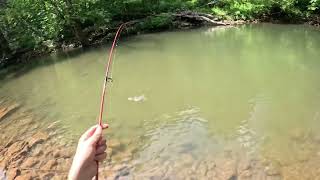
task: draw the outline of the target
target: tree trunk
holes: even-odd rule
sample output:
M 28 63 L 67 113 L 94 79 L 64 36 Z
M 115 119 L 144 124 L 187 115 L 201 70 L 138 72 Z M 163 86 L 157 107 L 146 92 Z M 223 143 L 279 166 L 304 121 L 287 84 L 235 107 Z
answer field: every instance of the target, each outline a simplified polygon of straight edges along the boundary
M 9 46 L 9 44 L 2 31 L 0 31 L 0 59 L 6 59 L 9 55 L 11 50 Z

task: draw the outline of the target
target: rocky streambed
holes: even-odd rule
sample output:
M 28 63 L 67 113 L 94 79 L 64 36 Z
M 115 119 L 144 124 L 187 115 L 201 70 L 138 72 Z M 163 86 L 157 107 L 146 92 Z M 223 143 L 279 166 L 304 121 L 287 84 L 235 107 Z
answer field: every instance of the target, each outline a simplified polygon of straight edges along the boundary
M 238 148 L 229 147 L 218 153 L 208 151 L 200 155 L 184 152 L 164 158 L 160 158 L 156 156 L 146 161 L 141 160 L 143 155 L 144 148 L 148 148 L 148 146 L 138 148 L 139 141 L 127 140 L 122 140 L 111 138 L 108 141 L 108 158 L 101 166 L 99 170 L 100 178 L 105 179 L 194 179 L 241 180 L 259 179 L 263 180 L 296 179 L 320 179 L 320 151 L 318 148 L 320 143 L 319 139 L 312 135 L 299 131 L 295 131 L 292 135 L 292 140 L 298 142 L 299 147 L 295 148 L 302 151 L 298 158 L 292 157 L 293 161 L 285 161 L 271 157 L 265 156 L 251 156 L 244 150 L 240 152 Z M 76 140 L 67 140 L 63 137 L 68 136 L 68 132 L 59 126 L 58 122 L 49 124 L 39 118 L 34 116 L 30 111 L 26 110 L 20 105 L 7 101 L 0 102 L 0 179 L 66 179 L 76 147 Z
M 59 122 L 47 123 L 40 118 L 33 115 L 30 111 L 23 109 L 23 107 L 17 104 L 7 101 L 1 101 L 0 106 L 0 127 L 1 131 L 0 138 L 0 180 L 5 179 L 11 180 L 12 179 L 67 179 L 67 175 L 72 162 L 73 155 L 76 149 L 77 141 L 76 140 L 65 139 L 64 137 L 68 136 L 68 132 L 62 127 L 59 126 Z M 118 171 L 122 174 L 123 167 L 115 163 L 120 162 L 127 162 L 131 160 L 135 149 L 130 146 L 130 141 L 122 142 L 116 139 L 110 139 L 108 142 L 108 160 L 100 165 L 101 169 L 99 170 L 107 170 L 100 173 L 101 176 L 106 177 L 119 177 Z

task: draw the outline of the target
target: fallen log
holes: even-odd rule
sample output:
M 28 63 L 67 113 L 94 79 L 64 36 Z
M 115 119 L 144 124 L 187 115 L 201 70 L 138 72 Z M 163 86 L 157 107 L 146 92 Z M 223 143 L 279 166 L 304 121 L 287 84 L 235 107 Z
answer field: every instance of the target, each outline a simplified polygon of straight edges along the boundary
M 227 26 L 231 24 L 229 23 L 225 23 L 221 21 L 218 21 L 213 15 L 209 14 L 193 12 L 180 12 L 182 13 L 178 13 L 172 14 L 173 16 L 182 20 L 183 20 L 191 22 L 197 22 L 198 24 L 202 24 L 204 23 L 216 26 Z

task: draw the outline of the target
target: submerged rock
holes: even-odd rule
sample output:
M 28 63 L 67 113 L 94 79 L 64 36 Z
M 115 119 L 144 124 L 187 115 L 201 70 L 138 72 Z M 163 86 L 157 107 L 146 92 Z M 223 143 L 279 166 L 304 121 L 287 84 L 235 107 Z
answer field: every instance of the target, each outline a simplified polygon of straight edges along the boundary
M 279 167 L 271 166 L 267 166 L 265 169 L 266 174 L 269 176 L 275 176 L 280 175 L 280 171 Z
M 46 170 L 53 170 L 58 164 L 56 160 L 54 159 L 52 159 L 50 160 L 41 167 L 41 169 Z
M 5 175 L 7 178 L 8 179 L 14 179 L 22 172 L 17 168 L 12 168 L 7 170 Z
M 236 166 L 236 161 L 231 159 L 225 159 L 224 162 L 220 162 L 218 166 L 217 165 L 218 171 L 217 169 L 219 179 L 229 180 L 233 180 L 237 175 Z
M 15 180 L 31 180 L 36 179 L 30 172 L 26 172 L 28 173 L 25 173 L 16 177 Z
M 34 157 L 29 157 L 31 158 L 27 158 L 27 160 L 22 163 L 21 168 L 25 169 L 28 168 L 32 168 L 41 161 L 39 159 Z
M 290 133 L 290 136 L 292 140 L 299 142 L 303 141 L 307 138 L 308 134 L 306 131 L 301 128 L 297 128 L 293 129 Z
M 113 148 L 111 149 L 116 149 L 120 148 L 121 144 L 121 142 L 120 141 L 115 139 L 112 139 L 107 142 L 108 147 Z
M 244 171 L 243 171 L 239 174 L 238 179 L 241 180 L 248 180 L 252 179 L 252 172 L 250 170 L 246 170 Z
M 35 134 L 30 138 L 32 139 L 28 140 L 29 146 L 31 147 L 38 144 L 43 142 L 47 140 L 48 139 L 48 135 L 47 134 L 42 132 L 39 132 Z
M 75 149 L 71 147 L 66 147 L 57 141 L 55 137 L 62 134 L 56 133 L 50 133 L 56 129 L 48 129 L 44 123 L 36 121 L 34 117 L 28 111 L 24 111 L 19 108 L 19 111 L 14 111 L 18 109 L 18 104 L 6 107 L 0 106 L 0 121 L 6 117 L 11 118 L 6 121 L 2 121 L 0 124 L 1 131 L 0 142 L 0 180 L 23 179 L 67 179 L 66 175 L 71 165 L 71 157 Z
M 12 113 L 16 110 L 17 110 L 17 109 L 20 105 L 18 104 L 14 104 L 6 107 L 0 107 L 0 121 L 4 119 L 4 118 Z

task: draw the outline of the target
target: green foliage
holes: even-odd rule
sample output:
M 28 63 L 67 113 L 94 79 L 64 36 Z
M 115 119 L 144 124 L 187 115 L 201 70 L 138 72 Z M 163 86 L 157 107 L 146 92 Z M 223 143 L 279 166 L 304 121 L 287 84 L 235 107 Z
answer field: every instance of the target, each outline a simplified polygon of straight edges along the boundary
M 245 20 L 259 18 L 265 16 L 270 16 L 268 17 L 276 16 L 279 18 L 287 19 L 295 21 L 302 19 L 310 13 L 315 13 L 316 10 L 319 10 L 320 4 L 320 0 L 222 0 L 211 9 L 213 14 L 215 14 L 223 18 L 230 17 L 234 19 L 240 19 Z
M 137 30 L 142 31 L 157 31 L 163 29 L 169 29 L 172 25 L 172 16 L 171 16 L 168 14 L 162 14 L 155 16 L 151 16 L 147 17 L 144 21 L 140 22 L 137 28 Z
M 188 10 L 194 10 L 213 14 L 221 18 L 230 19 L 240 19 L 247 20 L 266 17 L 271 17 L 282 18 L 295 21 L 314 15 L 320 14 L 320 0 L 5 0 L 4 3 L 0 3 L 0 61 L 18 53 L 37 50 L 46 49 L 47 44 L 51 44 L 76 43 L 80 45 L 86 46 L 91 43 L 89 37 L 96 32 L 101 30 L 105 32 L 122 22 L 137 19 L 144 20 L 137 27 L 139 31 L 150 30 L 156 30 L 170 28 L 172 24 L 172 17 L 167 13 Z
M 309 5 L 308 6 L 308 10 L 312 12 L 319 12 L 320 10 L 320 0 L 311 0 Z
M 6 33 L 6 39 L 10 40 L 10 47 L 15 50 L 20 49 L 35 49 L 40 47 L 45 40 L 52 40 L 57 42 L 66 41 L 77 41 L 81 44 L 86 45 L 86 38 L 91 31 L 102 26 L 107 26 L 113 22 L 121 21 L 125 21 L 147 17 L 162 13 L 186 9 L 192 7 L 192 2 L 185 0 L 10 0 L 6 7 L 2 7 L 0 16 L 1 22 L 0 28 L 5 35 Z M 155 18 L 155 22 L 147 22 L 152 26 L 159 21 L 159 27 L 163 26 L 163 18 L 161 19 Z

